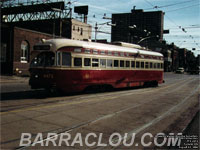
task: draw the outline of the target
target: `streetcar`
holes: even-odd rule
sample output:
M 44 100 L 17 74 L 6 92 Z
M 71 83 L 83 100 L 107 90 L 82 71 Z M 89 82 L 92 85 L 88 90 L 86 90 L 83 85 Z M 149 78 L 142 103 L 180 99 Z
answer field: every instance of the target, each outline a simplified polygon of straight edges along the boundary
M 42 88 L 49 89 L 57 89 L 64 92 L 77 92 L 82 91 L 89 88 L 103 89 L 120 88 L 132 87 L 136 86 L 151 85 L 156 86 L 159 84 L 163 83 L 163 55 L 157 52 L 150 51 L 143 48 L 139 46 L 135 46 L 131 44 L 123 44 L 119 45 L 96 43 L 97 42 L 82 41 L 67 39 L 56 39 L 44 40 L 45 39 L 33 46 L 33 53 L 35 56 L 32 60 L 30 64 L 30 77 L 29 84 L 32 89 Z

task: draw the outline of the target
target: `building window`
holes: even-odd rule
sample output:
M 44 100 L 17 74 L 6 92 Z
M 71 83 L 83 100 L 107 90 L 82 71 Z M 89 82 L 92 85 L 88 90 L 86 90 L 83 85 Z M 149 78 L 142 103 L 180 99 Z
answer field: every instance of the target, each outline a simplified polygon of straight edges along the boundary
M 75 30 L 75 26 L 73 26 L 73 30 Z
M 21 46 L 21 56 L 20 61 L 23 63 L 27 63 L 29 60 L 29 43 L 26 41 L 22 41 Z
M 80 36 L 81 35 L 83 35 L 83 28 L 81 28 Z

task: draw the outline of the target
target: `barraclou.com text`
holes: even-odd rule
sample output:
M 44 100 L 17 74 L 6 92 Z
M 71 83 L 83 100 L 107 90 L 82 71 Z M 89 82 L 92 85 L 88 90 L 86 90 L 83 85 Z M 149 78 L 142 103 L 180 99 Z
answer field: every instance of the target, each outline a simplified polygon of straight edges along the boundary
M 89 134 L 83 136 L 81 133 L 76 133 L 78 134 L 72 136 L 71 134 L 66 132 L 67 133 L 62 133 L 58 134 L 54 133 L 49 133 L 44 135 L 41 133 L 39 133 L 33 136 L 31 133 L 23 133 L 22 132 L 20 141 L 19 146 L 23 147 L 30 146 L 60 146 L 81 146 L 94 147 L 92 146 L 102 147 L 111 146 L 116 147 L 120 145 L 129 146 L 139 146 L 139 144 L 144 147 L 148 147 L 152 145 L 158 146 L 160 147 L 165 145 L 170 146 L 180 146 L 181 142 L 181 138 L 182 133 L 179 133 L 175 135 L 174 133 L 170 133 L 169 135 L 165 135 L 164 133 L 159 133 L 154 136 L 150 133 L 144 133 L 140 138 L 140 142 L 138 143 L 135 142 L 136 134 L 134 133 L 126 133 L 122 135 L 122 134 L 118 133 L 114 133 L 109 136 L 109 138 L 105 138 L 102 132 L 97 134 L 95 133 L 87 133 Z M 149 139 L 151 140 L 146 140 Z

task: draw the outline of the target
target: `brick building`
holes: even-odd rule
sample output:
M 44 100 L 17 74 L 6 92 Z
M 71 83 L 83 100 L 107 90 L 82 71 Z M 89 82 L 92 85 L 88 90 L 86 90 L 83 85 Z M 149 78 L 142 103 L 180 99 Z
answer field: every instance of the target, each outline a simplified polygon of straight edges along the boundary
M 31 54 L 33 47 L 34 44 L 39 42 L 42 39 L 48 39 L 52 38 L 52 35 L 39 32 L 21 28 L 17 27 L 9 27 L 4 25 L 2 28 L 2 33 L 0 34 L 4 36 L 4 38 L 1 38 L 1 73 L 4 74 L 11 74 L 15 73 L 17 74 L 28 75 L 28 73 L 29 63 L 32 57 Z
M 29 64 L 33 56 L 32 55 L 33 45 L 37 43 L 42 39 L 58 38 L 62 37 L 71 39 L 80 40 L 91 39 L 91 36 L 92 28 L 90 25 L 80 21 L 73 19 L 65 19 L 65 21 L 63 20 L 62 26 L 57 25 L 59 24 L 58 20 L 55 20 L 55 24 L 56 26 L 55 31 L 56 32 L 52 31 L 52 22 L 43 20 L 36 21 L 8 23 L 3 23 L 1 27 L 1 74 L 14 74 L 12 73 L 19 75 L 28 75 Z M 60 32 L 61 27 L 62 31 Z
M 21 1 L 17 1 L 13 3 L 12 1 L 2 1 L 1 10 L 1 60 L 0 58 L 1 66 L 1 74 L 12 74 L 14 73 L 24 75 L 28 75 L 29 63 L 32 57 L 32 48 L 34 44 L 39 42 L 41 39 L 58 38 L 66 38 L 80 40 L 91 39 L 91 35 L 92 29 L 91 25 L 87 24 L 86 19 L 82 22 L 72 18 L 72 8 L 66 3 L 62 0 L 57 0 L 56 2 L 52 0 L 46 1 L 31 1 L 27 0 L 22 2 Z M 85 18 L 88 18 L 86 13 Z

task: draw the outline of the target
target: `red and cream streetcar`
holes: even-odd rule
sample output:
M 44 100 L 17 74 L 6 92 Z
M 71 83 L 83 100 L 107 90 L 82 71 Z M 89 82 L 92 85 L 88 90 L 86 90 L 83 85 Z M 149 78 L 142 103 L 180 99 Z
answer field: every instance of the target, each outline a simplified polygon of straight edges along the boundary
M 50 40 L 42 40 L 42 42 L 35 45 L 34 50 L 37 54 L 35 58 L 32 61 L 30 67 L 30 79 L 29 83 L 32 88 L 44 88 L 49 89 L 54 88 L 61 90 L 65 92 L 74 92 L 81 91 L 89 87 L 108 88 L 121 88 L 128 87 L 141 86 L 145 84 L 149 84 L 156 85 L 163 82 L 163 55 L 159 53 L 151 51 L 146 50 L 139 46 L 131 45 L 133 44 L 120 43 L 121 45 L 102 44 L 93 42 L 79 41 L 67 39 L 52 39 Z

